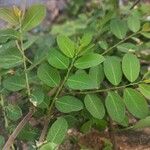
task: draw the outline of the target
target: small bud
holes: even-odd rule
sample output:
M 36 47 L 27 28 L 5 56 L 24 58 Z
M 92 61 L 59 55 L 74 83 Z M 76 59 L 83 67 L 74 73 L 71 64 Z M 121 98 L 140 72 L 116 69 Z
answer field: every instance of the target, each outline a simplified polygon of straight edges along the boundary
M 13 10 L 15 15 L 18 17 L 22 16 L 21 15 L 21 11 L 18 7 L 14 6 L 13 5 Z

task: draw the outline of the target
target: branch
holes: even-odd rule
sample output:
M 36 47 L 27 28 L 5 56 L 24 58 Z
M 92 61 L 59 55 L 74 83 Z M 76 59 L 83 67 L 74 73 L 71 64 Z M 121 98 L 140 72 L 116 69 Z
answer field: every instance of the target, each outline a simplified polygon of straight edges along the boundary
M 138 85 L 138 84 L 143 82 L 144 81 L 140 81 L 138 82 L 129 84 L 121 86 L 108 88 L 104 89 L 88 90 L 89 91 L 78 91 L 80 92 L 76 91 L 72 91 L 71 93 L 76 94 L 85 94 L 98 93 L 106 92 L 120 89 L 125 88 L 131 86 Z
M 50 119 L 45 118 L 44 125 L 44 127 L 41 133 L 38 143 L 41 144 L 42 144 L 43 140 L 44 141 L 48 128 L 48 124 L 49 126 Z
M 34 111 L 32 108 L 29 112 L 18 125 L 14 131 L 10 136 L 4 146 L 2 150 L 9 150 L 14 141 L 20 132 L 30 119 L 32 116 L 34 112 Z
M 119 45 L 126 41 L 127 40 L 131 38 L 135 35 L 139 34 L 139 32 L 135 33 L 134 33 L 128 36 L 117 43 L 111 47 L 109 48 L 100 55 L 104 55 L 110 51 L 115 48 Z
M 74 63 L 76 59 L 76 58 L 77 57 L 73 58 L 69 68 L 68 69 L 68 70 L 65 77 L 64 78 L 64 79 L 57 90 L 57 91 L 48 109 L 46 120 L 45 119 L 46 122 L 43 129 L 39 140 L 39 144 L 44 141 L 48 128 L 48 123 L 49 125 L 51 113 L 56 100 L 57 100 L 57 98 L 61 92 L 64 86 L 64 85 L 66 82 L 73 67 Z
M 140 0 L 136 0 L 133 4 L 130 9 L 131 11 L 139 2 L 140 4 Z

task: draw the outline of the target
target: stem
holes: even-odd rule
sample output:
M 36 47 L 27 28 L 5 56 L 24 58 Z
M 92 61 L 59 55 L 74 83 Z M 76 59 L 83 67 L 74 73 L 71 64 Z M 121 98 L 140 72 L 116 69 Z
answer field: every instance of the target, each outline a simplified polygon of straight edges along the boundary
M 4 106 L 4 101 L 2 93 L 0 96 L 1 100 L 1 103 L 0 103 L 2 107 L 3 114 L 5 123 L 5 128 L 9 127 L 8 126 L 8 122 L 5 111 Z
M 22 30 L 22 26 L 21 28 L 22 24 L 22 20 L 21 22 L 22 19 L 21 18 L 19 19 L 20 23 L 20 45 L 17 46 L 19 46 L 18 50 L 19 49 L 22 55 L 23 59 L 24 71 L 26 83 L 27 92 L 28 96 L 29 99 L 31 94 L 31 93 L 30 89 L 28 76 L 27 71 L 26 58 L 24 51 L 23 42 L 23 38 L 22 33 L 23 35 Z
M 9 138 L 4 146 L 2 150 L 9 150 L 14 141 L 20 132 L 26 124 L 30 119 L 32 116 L 34 112 L 34 111 L 32 108 L 29 112 L 18 125 L 14 131 L 9 137 Z
M 46 58 L 47 57 L 43 57 L 41 60 L 35 63 L 28 68 L 27 71 L 29 71 L 33 69 L 43 62 Z
M 85 91 L 74 92 L 72 93 L 79 94 L 84 94 L 97 93 L 108 92 L 109 91 L 116 90 L 124 88 L 131 86 L 138 85 L 138 84 L 144 82 L 142 81 L 138 81 L 140 82 L 132 83 L 126 85 L 115 87 L 104 89 L 100 89 Z
M 26 86 L 29 99 L 31 94 L 30 90 L 29 81 L 27 71 L 26 61 L 25 56 L 24 54 L 23 57 L 24 70 L 26 82 Z
M 68 70 L 65 77 L 64 78 L 64 79 L 60 85 L 55 95 L 49 108 L 48 109 L 47 116 L 45 122 L 45 124 L 40 137 L 39 142 L 40 143 L 44 141 L 48 128 L 48 125 L 50 121 L 52 110 L 56 101 L 64 86 L 64 85 L 66 82 L 73 67 L 74 63 L 76 59 L 76 58 L 77 57 L 73 58 L 69 68 L 68 69 Z
M 46 116 L 44 123 L 44 127 L 42 131 L 38 142 L 39 142 L 39 144 L 43 142 L 46 134 L 47 132 L 48 127 L 49 123 L 49 118 L 48 120 Z
M 9 150 L 10 148 L 17 136 L 20 132 L 22 129 L 30 119 L 32 116 L 34 112 L 34 108 L 31 108 L 30 112 L 28 113 L 18 125 L 12 134 L 11 134 L 4 147 L 2 150 Z M 23 61 L 24 71 L 26 83 L 27 92 L 28 96 L 29 99 L 31 94 L 28 77 L 27 70 L 26 60 L 28 60 L 28 57 L 27 59 L 24 52 L 23 41 L 21 25 L 22 27 L 21 22 L 21 20 L 23 19 L 19 18 L 20 26 L 20 46 L 17 41 L 16 44 L 18 48 L 18 49 L 22 55 Z
M 16 45 L 21 54 L 23 55 L 23 53 L 19 45 L 18 41 L 16 41 Z M 33 64 L 29 59 L 25 56 L 26 57 L 26 61 L 27 61 L 31 64 Z
M 57 91 L 50 106 L 48 110 L 48 116 L 50 116 L 51 112 L 52 109 L 55 103 L 55 101 L 56 101 L 58 96 L 62 90 L 64 86 L 64 85 L 66 82 L 72 69 L 75 59 L 73 59 L 71 64 L 69 68 L 68 69 L 67 73 L 65 77 Z
M 140 3 L 141 0 L 136 0 L 133 4 L 130 9 L 131 10 L 139 3 Z
M 129 39 L 135 35 L 139 34 L 139 32 L 135 33 L 134 33 L 128 36 L 120 41 L 111 47 L 107 49 L 109 50 L 107 50 L 101 54 L 104 55 L 109 52 L 116 47 L 122 43 Z

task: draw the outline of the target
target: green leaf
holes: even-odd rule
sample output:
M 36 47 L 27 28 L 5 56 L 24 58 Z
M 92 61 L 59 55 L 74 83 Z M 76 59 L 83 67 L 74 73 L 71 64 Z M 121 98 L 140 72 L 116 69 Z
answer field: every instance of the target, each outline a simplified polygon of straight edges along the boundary
M 34 44 L 39 37 L 38 37 L 34 35 L 28 35 L 28 37 L 27 41 L 23 43 L 23 47 L 25 51 L 26 50 L 32 46 L 32 44 Z
M 149 113 L 148 105 L 146 101 L 143 96 L 144 95 L 142 95 L 138 92 L 135 90 L 130 88 L 126 88 L 124 91 L 124 101 L 126 106 L 130 113 L 134 115 L 135 117 L 143 119 L 141 118 L 143 118 L 147 117 Z
M 125 53 L 130 52 L 134 52 L 138 50 L 138 47 L 135 45 L 131 43 L 124 43 L 117 46 L 117 48 L 118 50 Z
M 110 23 L 110 29 L 111 31 L 117 38 L 122 39 L 126 36 L 127 30 L 127 26 L 125 21 L 121 20 L 116 18 L 117 19 L 112 19 Z
M 56 68 L 61 69 L 67 69 L 69 66 L 69 58 L 68 58 L 57 50 L 55 49 L 51 49 L 48 54 L 48 57 L 47 57 L 49 64 Z
M 139 89 L 142 94 L 148 99 L 150 100 L 150 85 L 146 84 L 139 84 Z
M 104 62 L 104 72 L 106 76 L 106 77 L 109 81 L 110 82 L 114 85 L 117 85 L 121 82 L 122 78 L 122 72 L 120 60 L 116 57 L 107 57 L 107 58 Z
M 108 48 L 108 43 L 105 41 L 99 41 L 98 43 L 101 48 L 105 50 Z
M 142 29 L 143 32 L 147 32 L 150 31 L 150 23 L 148 22 L 147 22 L 143 24 Z
M 33 125 L 27 124 L 25 126 L 21 131 L 18 136 L 19 139 L 25 141 L 31 141 L 29 142 L 33 141 L 31 142 L 35 141 L 35 138 L 36 140 L 39 136 L 39 130 L 34 126 L 35 127 L 31 126 Z
M 139 33 L 145 37 L 145 38 L 150 39 L 150 33 L 148 32 L 141 32 Z
M 39 150 L 56 150 L 58 145 L 54 143 L 50 142 L 49 142 L 45 144 L 41 147 L 40 148 Z
M 9 23 L 10 24 L 15 25 L 19 23 L 19 21 L 17 17 L 16 17 L 14 12 L 13 9 L 7 8 L 0 8 L 0 19 L 1 19 Z
M 102 55 L 94 53 L 90 53 L 92 54 L 88 54 L 83 56 L 76 60 L 74 65 L 75 67 L 80 69 L 84 69 L 99 65 L 101 63 L 106 59 L 102 56 Z
M 16 105 L 14 105 L 8 104 L 10 105 L 6 106 L 5 110 L 8 118 L 11 120 L 15 121 L 19 119 L 19 117 L 20 119 L 22 115 L 22 111 L 20 107 Z
M 14 75 L 15 76 L 11 76 L 5 79 L 4 79 L 3 83 L 3 87 L 8 90 L 11 91 L 16 92 L 14 91 L 18 91 L 24 89 L 26 86 L 25 77 L 24 76 Z
M 41 104 L 44 100 L 44 94 L 42 89 L 40 88 L 36 89 L 31 93 L 31 95 L 30 102 L 35 106 L 37 106 Z
M 55 105 L 57 109 L 61 112 L 66 113 L 77 111 L 79 111 L 83 109 L 83 104 L 78 98 L 71 96 L 64 96 L 60 98 L 56 101 Z
M 106 97 L 105 103 L 107 110 L 108 113 L 112 119 L 113 120 L 119 123 L 120 123 L 124 120 L 125 116 L 125 106 L 123 102 L 123 100 L 120 96 L 120 95 L 114 92 L 108 92 L 107 99 Z
M 140 63 L 138 59 L 134 54 L 128 53 L 129 54 L 125 54 L 122 61 L 122 69 L 125 76 L 130 82 L 133 82 L 138 78 L 140 70 Z
M 67 132 L 68 126 L 68 124 L 66 120 L 62 117 L 60 118 L 58 118 L 52 125 L 48 132 L 47 139 L 47 141 L 57 144 L 61 144 L 61 143 L 64 139 Z
M 149 129 L 150 125 L 150 116 L 149 116 L 145 118 L 141 120 L 139 120 L 133 127 L 132 125 L 132 129 L 140 129 L 148 127 Z
M 81 47 L 86 47 L 87 46 L 91 43 L 92 39 L 92 35 L 89 33 L 85 33 L 81 39 L 80 41 Z
M 40 80 L 45 84 L 51 87 L 55 87 L 59 85 L 61 79 L 60 78 L 59 72 L 47 64 L 45 63 L 43 63 L 43 65 L 42 63 L 38 69 L 37 74 Z
M 38 106 L 38 108 L 46 109 L 45 108 L 47 109 L 48 108 L 51 101 L 51 98 L 49 96 L 45 96 L 44 101 L 43 99 L 42 104 L 41 102 Z
M 15 48 L 11 48 L 9 49 L 8 49 L 4 51 L 0 52 L 0 68 L 8 69 L 14 67 L 15 67 L 23 63 L 22 56 L 19 51 L 19 50 Z
M 79 90 L 92 89 L 97 88 L 95 85 L 95 84 L 88 74 L 84 73 L 78 73 L 80 74 L 75 74 L 69 77 L 67 81 L 67 83 L 68 87 L 75 90 Z
M 90 120 L 86 122 L 82 125 L 80 130 L 84 133 L 87 133 L 91 131 L 93 122 Z
M 103 67 L 100 63 L 100 65 L 93 67 L 91 67 L 89 71 L 89 75 L 93 82 L 97 88 L 97 90 L 100 86 L 100 83 L 103 81 L 104 77 L 104 72 Z
M 129 120 L 128 116 L 124 116 L 126 117 L 121 121 L 123 122 L 118 122 L 119 124 L 120 125 L 124 127 L 128 127 L 129 125 Z
M 140 21 L 139 17 L 136 16 L 136 15 L 132 15 L 128 17 L 127 22 L 128 26 L 131 31 L 136 32 L 140 30 Z
M 28 9 L 26 13 L 25 14 L 22 24 L 22 30 L 24 31 L 28 31 L 40 24 L 44 18 L 46 14 L 46 9 L 44 5 L 38 4 L 34 4 L 36 5 L 33 5 L 29 8 Z
M 4 147 L 3 146 L 5 143 L 5 139 L 1 134 L 0 137 L 0 147 Z
M 92 116 L 98 119 L 102 119 L 104 117 L 105 113 L 105 109 L 101 100 L 99 97 L 93 94 L 87 94 L 85 97 L 84 101 L 86 109 L 89 111 Z
M 75 116 L 72 116 L 75 114 L 71 115 L 68 114 L 68 115 L 63 116 L 67 122 L 69 127 L 69 128 L 76 127 L 76 126 L 78 123 L 78 118 L 75 118 Z
M 73 58 L 75 54 L 75 43 L 72 41 L 67 37 L 63 35 L 59 35 L 58 37 L 57 35 L 57 43 L 60 49 L 64 54 L 70 58 Z
M 19 37 L 19 32 L 13 29 L 2 29 L 4 30 L 0 30 L 0 38 L 14 39 L 18 39 Z

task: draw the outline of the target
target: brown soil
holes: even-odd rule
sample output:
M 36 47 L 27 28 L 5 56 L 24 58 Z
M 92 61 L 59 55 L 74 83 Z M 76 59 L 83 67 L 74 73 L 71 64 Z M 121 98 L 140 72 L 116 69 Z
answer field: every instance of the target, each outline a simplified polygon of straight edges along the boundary
M 150 150 L 150 128 L 147 128 L 142 130 L 136 131 L 127 131 L 121 132 L 116 134 L 116 138 L 118 150 Z M 77 132 L 78 131 L 73 130 L 71 134 L 71 136 L 73 136 L 77 138 L 78 140 L 78 144 L 75 144 L 71 142 L 68 140 L 63 144 L 59 147 L 59 150 L 80 150 L 80 146 L 78 145 L 81 145 L 88 148 L 90 150 L 102 150 L 103 145 L 104 143 L 104 139 L 109 139 L 107 132 L 105 135 L 97 132 L 98 131 L 94 131 L 89 133 L 85 135 L 82 134 Z

